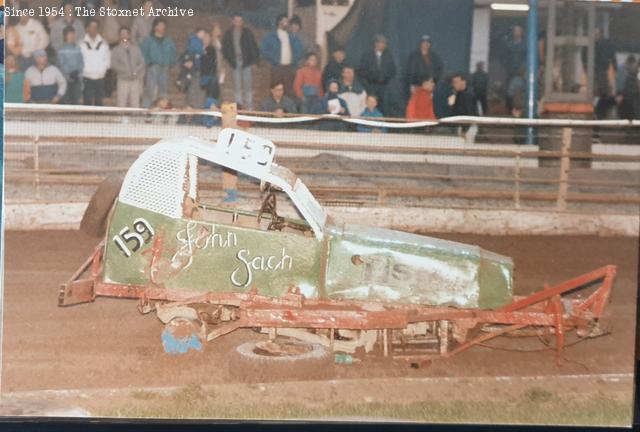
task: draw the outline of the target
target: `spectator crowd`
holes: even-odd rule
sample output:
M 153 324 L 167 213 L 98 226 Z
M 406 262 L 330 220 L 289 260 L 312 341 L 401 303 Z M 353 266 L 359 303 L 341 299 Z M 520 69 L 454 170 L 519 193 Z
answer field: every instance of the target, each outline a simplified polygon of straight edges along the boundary
M 188 36 L 184 51 L 179 53 L 168 31 L 168 21 L 148 15 L 155 3 L 145 0 L 142 6 L 146 13 L 133 19 L 129 28 L 112 16 L 82 20 L 74 15 L 75 3 L 97 8 L 100 1 L 112 8 L 118 7 L 114 0 L 64 0 L 64 15 L 43 21 L 29 16 L 12 17 L 6 30 L 6 102 L 20 102 L 101 105 L 115 93 L 115 104 L 120 107 L 162 108 L 170 106 L 170 86 L 174 85 L 184 94 L 187 107 L 197 109 L 217 109 L 221 96 L 221 87 L 228 78 L 232 80 L 235 100 L 242 109 L 266 111 L 278 116 L 297 113 L 376 118 L 404 116 L 412 120 L 431 120 L 456 115 L 473 116 L 487 114 L 489 80 L 484 63 L 479 62 L 470 78 L 461 72 L 445 74 L 445 62 L 436 50 L 429 34 L 420 38 L 403 68 L 399 68 L 383 34 L 376 35 L 369 48 L 357 58 L 347 58 L 345 47 L 335 47 L 322 70 L 319 47 L 302 32 L 302 23 L 299 17 L 278 16 L 271 31 L 258 41 L 240 13 L 233 13 L 230 27 L 224 31 L 216 22 L 209 28 L 196 28 Z M 596 111 L 600 118 L 605 107 L 616 106 L 621 118 L 640 118 L 640 91 L 637 59 L 631 55 L 620 68 L 615 63 L 615 52 L 608 42 L 597 35 L 596 52 L 596 90 L 600 99 Z M 506 109 L 513 116 L 522 116 L 524 102 L 524 76 L 526 52 L 522 27 L 515 26 L 508 42 L 504 65 L 506 73 Z M 270 66 L 270 87 L 267 97 L 255 104 L 254 98 L 254 75 L 256 67 L 262 60 Z M 612 67 L 617 71 L 615 87 L 608 86 L 607 73 Z M 121 0 L 120 7 L 132 7 L 131 1 Z M 361 126 L 358 130 L 371 131 L 369 127 Z M 231 71 L 231 77 L 225 77 L 225 70 Z M 19 7 L 29 7 L 22 1 Z M 400 90 L 392 83 L 400 83 Z

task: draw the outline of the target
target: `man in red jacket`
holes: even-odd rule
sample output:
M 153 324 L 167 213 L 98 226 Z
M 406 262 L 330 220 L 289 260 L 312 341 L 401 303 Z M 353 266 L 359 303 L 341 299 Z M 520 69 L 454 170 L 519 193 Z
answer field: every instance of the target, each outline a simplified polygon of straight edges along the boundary
M 434 120 L 436 119 L 433 102 L 433 92 L 435 85 L 433 77 L 426 77 L 422 82 L 420 87 L 416 89 L 411 97 L 407 106 L 406 115 L 408 119 L 419 120 Z

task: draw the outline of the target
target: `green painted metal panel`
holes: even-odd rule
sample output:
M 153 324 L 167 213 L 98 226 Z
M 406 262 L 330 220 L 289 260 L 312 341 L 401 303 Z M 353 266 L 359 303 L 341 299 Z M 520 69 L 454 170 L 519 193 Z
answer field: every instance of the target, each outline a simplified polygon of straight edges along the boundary
M 155 281 L 170 289 L 198 292 L 238 292 L 247 291 L 255 286 L 260 294 L 277 296 L 285 294 L 290 284 L 298 286 L 307 297 L 316 297 L 319 276 L 320 242 L 314 238 L 302 235 L 254 229 L 187 219 L 173 219 L 126 204 L 118 203 L 110 223 L 107 246 L 104 279 L 108 282 L 145 284 L 149 281 L 152 239 L 134 251 L 135 241 L 131 241 L 131 256 L 127 256 L 118 245 L 118 238 L 125 229 L 134 230 L 136 222 L 143 218 L 154 231 L 154 236 L 162 235 L 164 240 L 163 252 L 154 271 Z

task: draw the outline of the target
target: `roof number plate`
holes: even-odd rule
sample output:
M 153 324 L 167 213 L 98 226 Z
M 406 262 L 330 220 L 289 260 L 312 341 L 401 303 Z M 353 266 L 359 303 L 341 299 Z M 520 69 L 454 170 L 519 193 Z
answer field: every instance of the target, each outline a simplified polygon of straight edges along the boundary
M 252 171 L 269 172 L 275 153 L 275 145 L 270 141 L 237 129 L 226 128 L 221 131 L 219 135 L 216 147 L 216 153 L 233 164 L 248 168 Z

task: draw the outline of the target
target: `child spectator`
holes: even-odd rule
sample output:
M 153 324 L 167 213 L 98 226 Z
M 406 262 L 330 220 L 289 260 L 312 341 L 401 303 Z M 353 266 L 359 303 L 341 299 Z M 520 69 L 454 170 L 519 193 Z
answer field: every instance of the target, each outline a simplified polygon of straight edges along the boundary
M 406 115 L 408 119 L 417 120 L 435 120 L 436 118 L 434 110 L 433 95 L 433 91 L 435 86 L 434 79 L 430 77 L 428 77 L 423 80 L 420 87 L 415 90 L 410 99 L 407 106 Z
M 83 56 L 80 48 L 77 44 L 75 27 L 69 26 L 63 30 L 64 43 L 57 52 L 59 66 L 67 81 L 67 91 L 61 103 L 75 105 L 79 105 L 82 89 L 82 77 L 84 66 Z
M 380 118 L 384 117 L 377 107 L 378 101 L 377 96 L 372 94 L 367 96 L 366 101 L 366 108 L 361 112 L 360 117 Z M 388 128 L 373 128 L 361 125 L 358 125 L 357 128 L 358 132 L 374 132 L 378 133 L 381 132 L 386 133 Z
M 30 101 L 30 84 L 25 78 L 25 73 L 19 70 L 16 56 L 10 53 L 8 53 L 5 59 L 5 102 L 12 103 L 25 103 Z
M 311 114 L 319 114 L 321 108 L 320 103 L 320 99 L 323 95 L 321 76 L 321 72 L 318 68 L 318 59 L 316 53 L 309 53 L 306 55 L 305 66 L 297 70 L 294 85 L 294 90 L 296 95 L 301 101 L 301 112 Z
M 35 64 L 29 67 L 25 73 L 25 77 L 29 83 L 31 90 L 31 101 L 38 103 L 59 103 L 66 92 L 67 84 L 63 75 L 57 67 L 48 63 L 48 58 L 45 50 L 36 50 L 33 54 Z
M 341 47 L 336 47 L 332 53 L 332 57 L 327 64 L 324 69 L 322 75 L 322 80 L 325 91 L 327 87 L 330 80 L 338 80 L 341 78 L 345 60 L 345 50 Z
M 339 84 L 337 80 L 331 80 L 327 87 L 327 92 L 322 100 L 322 109 L 323 113 L 330 114 L 335 114 L 345 116 L 351 116 L 347 105 L 344 99 L 341 98 L 338 93 L 339 91 Z
M 367 94 L 364 88 L 356 78 L 354 68 L 351 66 L 345 65 L 342 70 L 342 79 L 340 83 L 340 91 L 339 96 L 344 99 L 347 104 L 349 111 L 353 115 L 358 115 L 366 108 L 366 100 Z

